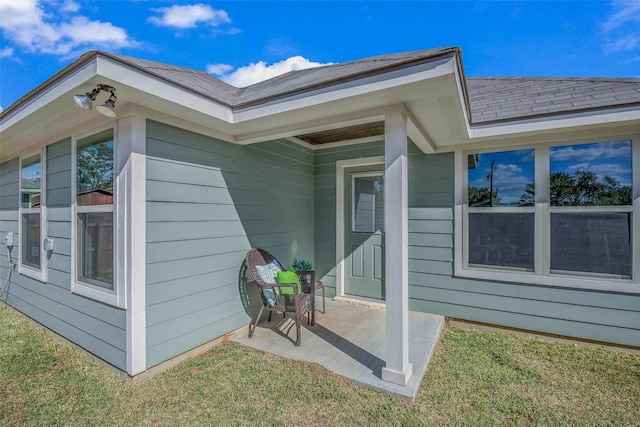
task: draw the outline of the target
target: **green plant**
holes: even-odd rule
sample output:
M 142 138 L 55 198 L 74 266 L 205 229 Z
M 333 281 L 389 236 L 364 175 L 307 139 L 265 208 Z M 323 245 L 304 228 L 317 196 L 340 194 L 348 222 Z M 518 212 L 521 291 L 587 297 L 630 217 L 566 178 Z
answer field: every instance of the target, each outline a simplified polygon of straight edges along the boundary
M 313 270 L 313 265 L 310 261 L 303 259 L 297 260 L 299 259 L 294 259 L 292 266 L 294 270 L 298 272 L 303 271 L 309 271 Z

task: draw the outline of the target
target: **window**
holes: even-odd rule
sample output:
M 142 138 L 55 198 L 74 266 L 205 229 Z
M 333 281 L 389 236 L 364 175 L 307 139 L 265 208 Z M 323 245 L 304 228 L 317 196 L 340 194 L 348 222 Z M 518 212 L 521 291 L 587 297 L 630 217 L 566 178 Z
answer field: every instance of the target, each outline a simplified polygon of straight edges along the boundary
M 111 291 L 115 291 L 114 282 L 114 145 L 113 130 L 109 129 L 94 135 L 78 140 L 76 146 L 76 263 L 76 281 L 91 285 Z
M 631 141 L 553 147 L 550 150 L 550 207 L 551 249 L 550 267 L 552 273 L 591 273 L 623 278 L 631 278 L 631 230 L 632 192 Z
M 384 176 L 379 173 L 364 173 L 362 174 L 353 174 L 352 189 L 352 231 L 369 233 L 378 232 L 384 232 Z
M 20 273 L 27 275 L 36 279 L 46 281 L 46 277 L 44 265 L 46 257 L 42 252 L 42 239 L 45 234 L 44 199 L 42 190 L 44 177 L 42 163 L 42 155 L 39 153 L 22 159 L 20 169 L 20 211 L 19 215 L 20 243 L 19 261 Z
M 468 246 L 469 250 L 468 263 L 472 266 L 497 267 L 533 271 L 534 265 L 534 173 L 533 150 L 519 150 L 496 153 L 489 153 L 469 156 L 468 179 L 468 225 L 469 235 Z
M 633 207 L 632 140 L 619 141 L 568 145 L 548 145 L 533 149 L 468 154 L 463 163 L 467 168 L 462 230 L 463 234 L 462 275 L 518 281 L 526 276 L 534 279 L 523 279 L 532 283 L 569 283 L 579 277 L 603 280 L 632 279 L 633 231 Z

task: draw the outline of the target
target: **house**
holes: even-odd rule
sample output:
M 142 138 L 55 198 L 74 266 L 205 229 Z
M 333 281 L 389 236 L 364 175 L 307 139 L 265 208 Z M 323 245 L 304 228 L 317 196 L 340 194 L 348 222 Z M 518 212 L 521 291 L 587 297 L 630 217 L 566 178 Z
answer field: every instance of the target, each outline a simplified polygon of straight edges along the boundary
M 289 73 L 242 89 L 233 87 L 201 71 L 98 51 L 86 53 L 0 114 L 0 235 L 10 236 L 12 256 L 18 263 L 3 298 L 8 304 L 132 376 L 249 323 L 249 319 L 237 278 L 247 249 L 262 246 L 288 265 L 295 258 L 311 259 L 330 296 L 381 301 L 387 305 L 387 356 L 383 379 L 402 384 L 408 380 L 408 309 L 484 323 L 640 348 L 640 79 L 590 78 L 465 77 L 459 48 L 445 48 L 386 55 Z M 78 94 L 101 104 L 99 111 L 79 108 L 73 98 Z M 3 284 L 9 274 L 9 261 L 3 249 L 0 276 Z M 33 196 L 36 181 L 42 198 L 37 206 L 22 202 Z

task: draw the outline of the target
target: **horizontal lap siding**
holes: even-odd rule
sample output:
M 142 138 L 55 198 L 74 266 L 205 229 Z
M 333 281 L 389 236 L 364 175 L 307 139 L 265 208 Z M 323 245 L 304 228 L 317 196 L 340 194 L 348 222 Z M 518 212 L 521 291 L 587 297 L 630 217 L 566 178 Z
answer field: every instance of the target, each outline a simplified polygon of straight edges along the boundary
M 335 297 L 336 287 L 336 161 L 379 156 L 384 155 L 384 145 L 382 141 L 320 149 L 314 153 L 314 188 L 315 224 L 314 238 L 315 246 L 314 260 L 317 277 L 323 281 L 328 296 Z
M 248 323 L 258 303 L 255 298 L 247 308 L 241 298 L 239 272 L 247 250 L 253 247 L 262 247 L 270 251 L 286 266 L 295 258 L 313 258 L 313 183 L 311 151 L 289 141 L 281 140 L 245 146 L 239 146 L 155 122 L 149 121 L 147 125 L 147 289 L 146 293 L 147 339 L 147 367 L 152 366 L 225 334 Z
M 410 309 L 439 314 L 474 321 L 579 338 L 636 346 L 640 346 L 640 296 L 617 293 L 487 281 L 453 277 L 453 270 L 453 184 L 454 175 L 453 154 L 416 155 L 410 163 L 409 262 Z
M 48 237 L 55 240 L 55 248 L 48 262 L 48 283 L 43 283 L 14 272 L 9 286 L 8 303 L 45 326 L 111 364 L 121 369 L 126 369 L 126 324 L 125 311 L 70 293 L 71 275 L 71 141 L 67 139 L 47 147 L 46 182 Z M 0 204 L 0 233 L 3 237 L 7 231 L 18 232 L 18 195 L 19 163 L 16 159 L 0 165 L 2 197 L 7 196 Z M 2 252 L 0 256 L 2 284 L 6 278 L 8 261 L 2 239 Z M 17 244 L 11 253 L 16 260 L 19 248 Z

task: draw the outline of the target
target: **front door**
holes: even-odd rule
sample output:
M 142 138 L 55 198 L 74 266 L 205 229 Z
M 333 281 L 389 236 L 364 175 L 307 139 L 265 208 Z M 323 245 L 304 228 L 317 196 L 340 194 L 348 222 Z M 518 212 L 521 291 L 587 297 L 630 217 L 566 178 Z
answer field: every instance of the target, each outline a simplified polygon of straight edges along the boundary
M 384 272 L 384 172 L 383 165 L 351 168 L 345 171 L 345 263 L 344 294 L 375 299 L 385 299 Z

